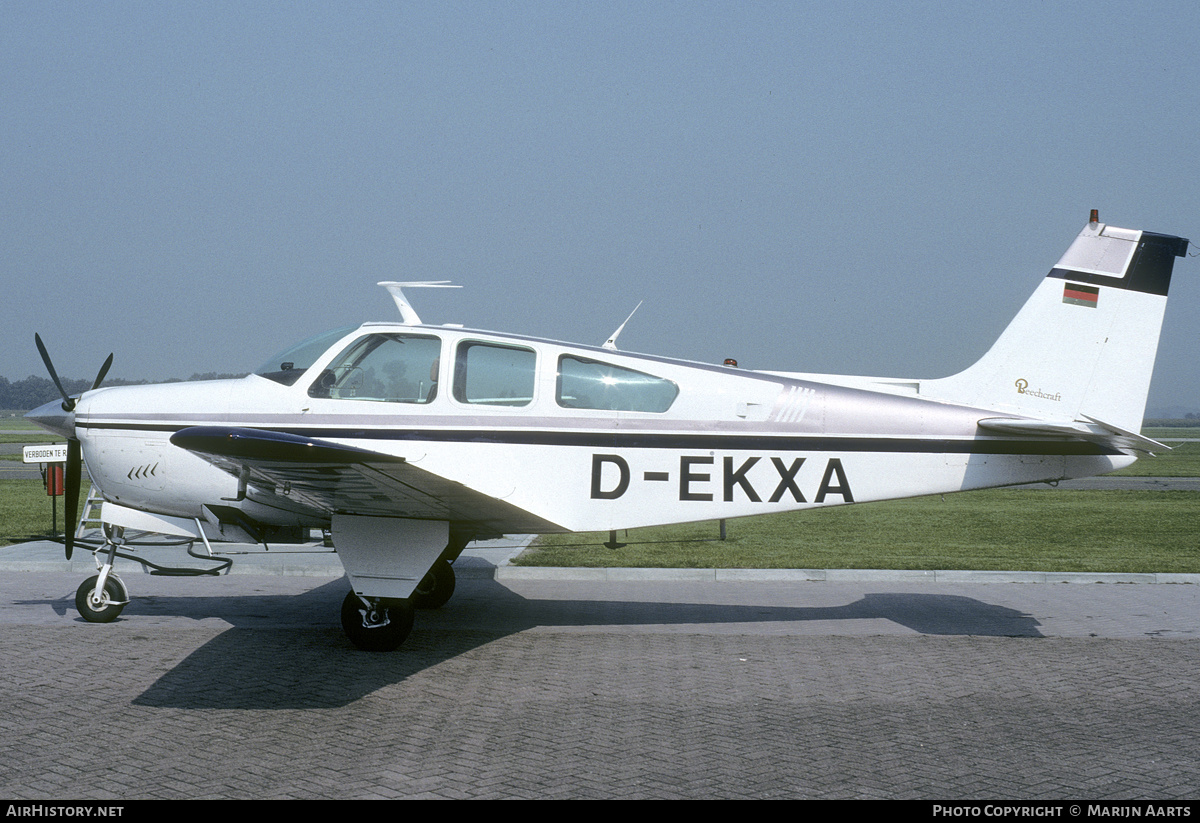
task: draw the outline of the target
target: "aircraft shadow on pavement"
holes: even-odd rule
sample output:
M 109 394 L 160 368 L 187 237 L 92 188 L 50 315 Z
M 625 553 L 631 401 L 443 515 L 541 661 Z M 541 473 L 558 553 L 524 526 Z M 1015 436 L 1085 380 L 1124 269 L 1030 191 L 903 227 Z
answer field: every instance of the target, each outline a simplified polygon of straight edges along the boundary
M 228 598 L 156 598 L 155 612 L 202 618 L 220 616 L 235 624 L 187 656 L 133 701 L 135 705 L 183 708 L 286 709 L 339 707 L 508 635 L 539 627 L 603 627 L 645 625 L 724 625 L 810 621 L 889 620 L 925 635 L 1040 637 L 1037 620 L 1026 614 L 965 596 L 917 593 L 877 593 L 843 606 L 825 607 L 709 604 L 525 598 L 492 581 L 464 581 L 454 599 L 440 610 L 418 613 L 415 628 L 403 647 L 392 653 L 373 654 L 354 649 L 342 634 L 334 609 L 347 589 L 340 579 L 293 597 L 263 596 Z M 279 608 L 297 612 L 269 625 L 255 626 L 262 618 L 242 619 L 221 610 L 215 600 L 241 600 L 241 615 L 278 613 Z M 128 619 L 137 616 L 136 598 L 127 611 Z

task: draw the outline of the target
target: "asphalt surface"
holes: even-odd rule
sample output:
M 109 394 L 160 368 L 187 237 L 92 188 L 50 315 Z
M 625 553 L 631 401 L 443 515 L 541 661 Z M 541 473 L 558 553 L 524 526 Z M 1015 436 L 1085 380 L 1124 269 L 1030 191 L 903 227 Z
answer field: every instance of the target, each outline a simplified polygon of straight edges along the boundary
M 92 566 L 85 552 L 68 569 L 57 545 L 35 543 L 0 550 L 0 654 L 6 709 L 0 716 L 0 794 L 13 800 L 186 798 L 877 798 L 1123 801 L 1195 799 L 1200 785 L 1200 577 L 814 571 L 782 572 L 521 569 L 506 565 L 521 540 L 472 547 L 459 561 L 457 594 L 443 609 L 418 613 L 414 632 L 399 652 L 359 653 L 343 637 L 337 614 L 347 587 L 334 556 L 324 551 L 236 555 L 232 573 L 218 578 L 153 576 L 128 563 L 121 572 L 133 599 L 114 624 L 88 625 L 74 612 L 74 592 Z

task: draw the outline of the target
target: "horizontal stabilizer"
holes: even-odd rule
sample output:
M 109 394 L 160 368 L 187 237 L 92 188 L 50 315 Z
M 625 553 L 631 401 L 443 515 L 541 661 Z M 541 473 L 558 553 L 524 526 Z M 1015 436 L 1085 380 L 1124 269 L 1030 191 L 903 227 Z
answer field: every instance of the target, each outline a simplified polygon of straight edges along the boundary
M 1015 418 L 986 418 L 978 421 L 978 427 L 993 432 L 1026 436 L 1037 435 L 1077 438 L 1123 450 L 1134 450 L 1152 453 L 1170 451 L 1171 447 L 1157 441 L 1084 415 L 1085 421 L 1051 421 Z

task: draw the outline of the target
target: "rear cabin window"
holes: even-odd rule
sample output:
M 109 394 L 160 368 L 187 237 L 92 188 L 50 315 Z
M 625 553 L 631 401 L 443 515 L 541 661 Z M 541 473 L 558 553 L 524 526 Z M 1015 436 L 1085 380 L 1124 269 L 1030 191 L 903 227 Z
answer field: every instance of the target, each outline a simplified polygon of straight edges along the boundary
M 400 403 L 425 404 L 434 400 L 437 394 L 441 341 L 438 337 L 397 333 L 376 333 L 357 339 L 335 358 L 310 387 L 309 393 L 311 397 Z
M 672 381 L 599 361 L 565 355 L 560 358 L 557 385 L 557 403 L 566 408 L 648 412 L 662 413 L 668 410 L 678 394 L 678 387 Z
M 455 368 L 453 391 L 455 399 L 463 403 L 512 407 L 529 405 L 533 400 L 535 381 L 536 354 L 532 349 L 473 341 L 465 341 L 458 346 Z

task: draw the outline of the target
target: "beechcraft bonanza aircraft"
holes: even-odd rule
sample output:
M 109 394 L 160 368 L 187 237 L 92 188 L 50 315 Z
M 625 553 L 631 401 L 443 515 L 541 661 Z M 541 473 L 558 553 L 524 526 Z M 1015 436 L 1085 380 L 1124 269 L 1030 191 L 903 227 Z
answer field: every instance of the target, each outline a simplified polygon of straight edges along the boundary
M 32 411 L 28 417 L 68 439 L 67 499 L 74 508 L 83 461 L 101 495 L 107 545 L 95 553 L 100 572 L 81 586 L 76 601 L 85 620 L 114 620 L 129 597 L 111 567 L 124 528 L 202 539 L 238 539 L 280 527 L 328 529 L 352 588 L 342 607 L 342 623 L 352 643 L 366 650 L 392 650 L 408 637 L 417 606 L 441 606 L 455 587 L 451 564 L 471 540 L 506 534 L 597 531 L 750 515 L 1095 475 L 1130 465 L 1136 451 L 1166 450 L 1140 430 L 1174 259 L 1188 248 L 1185 238 L 1105 226 L 1093 211 L 1089 222 L 991 349 L 973 367 L 943 379 L 893 379 L 743 370 L 615 350 L 615 337 L 597 347 L 422 323 L 400 288 L 388 282 L 402 320 L 334 330 L 293 346 L 244 379 L 100 389 L 107 361 L 91 390 Z M 59 382 L 39 338 L 38 346 L 55 382 Z

